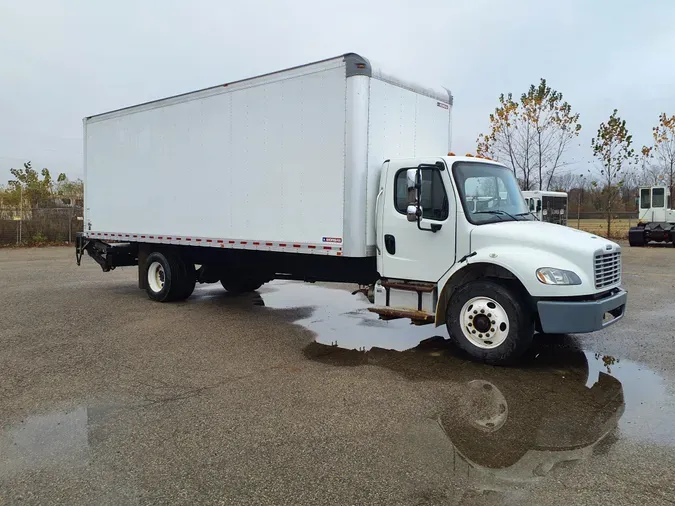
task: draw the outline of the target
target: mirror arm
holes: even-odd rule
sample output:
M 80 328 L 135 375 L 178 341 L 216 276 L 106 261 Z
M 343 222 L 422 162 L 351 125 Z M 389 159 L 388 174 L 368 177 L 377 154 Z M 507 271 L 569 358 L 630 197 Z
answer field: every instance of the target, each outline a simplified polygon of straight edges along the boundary
M 443 225 L 439 224 L 435 224 L 435 223 L 430 224 L 430 228 L 422 228 L 421 223 L 421 217 L 418 217 L 417 224 L 419 230 L 424 231 L 429 231 L 435 233 L 441 229 Z

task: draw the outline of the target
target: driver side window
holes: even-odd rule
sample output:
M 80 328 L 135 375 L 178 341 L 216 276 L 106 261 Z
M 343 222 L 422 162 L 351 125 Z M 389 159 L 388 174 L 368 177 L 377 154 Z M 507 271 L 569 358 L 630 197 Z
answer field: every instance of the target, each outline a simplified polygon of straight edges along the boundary
M 423 168 L 421 171 L 422 184 L 421 193 L 421 204 L 423 212 L 422 218 L 430 220 L 442 221 L 448 218 L 449 212 L 449 204 L 447 195 L 440 172 L 438 169 Z M 406 210 L 409 203 L 407 201 L 406 168 L 397 173 L 395 181 L 395 206 L 397 211 L 402 214 L 406 214 Z

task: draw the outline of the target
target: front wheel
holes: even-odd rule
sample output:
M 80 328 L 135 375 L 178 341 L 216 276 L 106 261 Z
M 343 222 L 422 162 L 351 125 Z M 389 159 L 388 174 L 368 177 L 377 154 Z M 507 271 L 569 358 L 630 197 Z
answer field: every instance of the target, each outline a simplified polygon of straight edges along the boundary
M 505 364 L 512 363 L 524 353 L 531 345 L 534 333 L 534 314 L 519 294 L 497 282 L 480 280 L 468 283 L 458 288 L 453 294 L 448 305 L 446 318 L 448 331 L 455 344 L 474 358 L 487 363 L 496 364 Z

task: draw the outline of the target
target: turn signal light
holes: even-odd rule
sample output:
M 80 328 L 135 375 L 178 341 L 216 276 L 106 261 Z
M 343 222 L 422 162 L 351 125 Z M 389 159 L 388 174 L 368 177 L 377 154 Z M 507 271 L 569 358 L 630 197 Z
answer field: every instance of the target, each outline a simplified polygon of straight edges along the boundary
M 456 156 L 454 152 L 448 152 L 447 156 Z
M 475 156 L 469 153 L 466 153 L 466 155 L 464 156 L 468 157 L 472 157 Z

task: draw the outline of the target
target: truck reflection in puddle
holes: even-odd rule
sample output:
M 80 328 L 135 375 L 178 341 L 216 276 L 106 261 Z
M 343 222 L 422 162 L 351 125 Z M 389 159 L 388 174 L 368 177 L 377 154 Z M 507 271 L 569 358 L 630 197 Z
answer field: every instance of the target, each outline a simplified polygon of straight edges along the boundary
M 492 367 L 469 361 L 450 344 L 444 329 L 431 326 L 416 327 L 405 321 L 384 321 L 367 312 L 367 302 L 344 291 L 294 283 L 273 283 L 256 296 L 257 304 L 280 309 L 312 307 L 313 311 L 296 322 L 316 333 L 316 339 L 303 350 L 309 359 L 337 366 L 372 365 L 388 369 L 416 383 L 421 395 L 432 398 L 436 410 L 428 415 L 436 419 L 452 446 L 455 472 L 468 477 L 476 490 L 504 491 L 540 480 L 559 464 L 586 459 L 602 441 L 610 445 L 625 409 L 623 384 L 607 372 L 613 361 L 577 348 L 573 339 L 537 338 L 531 352 L 518 368 Z
M 625 409 L 622 383 L 610 375 L 589 366 L 596 356 L 573 349 L 564 350 L 543 346 L 520 368 L 497 368 L 469 362 L 456 355 L 447 341 L 438 336 L 423 342 L 413 349 L 401 352 L 372 347 L 369 351 L 348 350 L 313 342 L 304 350 L 307 358 L 335 365 L 369 364 L 389 369 L 406 378 L 420 383 L 420 394 L 433 396 L 436 411 L 429 414 L 435 418 L 452 445 L 454 471 L 470 479 L 476 490 L 502 491 L 539 481 L 559 464 L 588 458 L 595 448 L 615 430 Z

